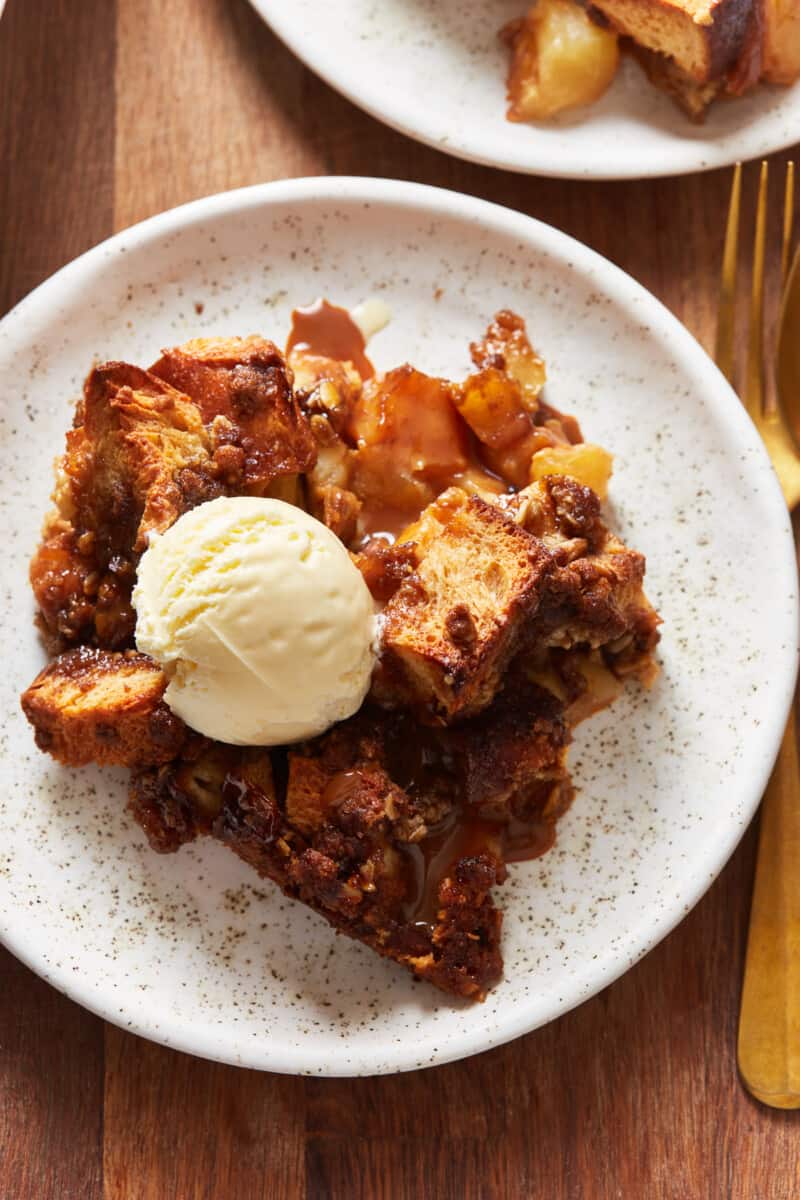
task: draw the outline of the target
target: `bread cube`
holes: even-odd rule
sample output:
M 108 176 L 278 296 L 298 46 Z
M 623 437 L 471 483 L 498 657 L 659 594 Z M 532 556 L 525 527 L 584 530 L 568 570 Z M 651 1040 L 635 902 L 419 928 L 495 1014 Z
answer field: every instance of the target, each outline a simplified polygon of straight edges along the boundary
M 411 704 L 429 719 L 450 721 L 479 711 L 490 703 L 497 690 L 504 669 L 517 646 L 525 625 L 536 610 L 553 561 L 545 546 L 493 505 L 454 487 L 443 494 L 424 514 L 416 529 L 417 570 L 403 582 L 385 608 L 382 658 L 374 687 L 379 701 L 392 703 L 393 699 Z
M 82 646 L 67 652 L 51 662 L 21 696 L 22 709 L 34 728 L 37 746 L 66 766 L 82 766 L 93 762 L 102 765 L 134 766 L 155 765 L 170 761 L 179 751 L 186 737 L 186 726 L 162 701 L 168 680 L 153 659 L 135 652 L 117 653 Z

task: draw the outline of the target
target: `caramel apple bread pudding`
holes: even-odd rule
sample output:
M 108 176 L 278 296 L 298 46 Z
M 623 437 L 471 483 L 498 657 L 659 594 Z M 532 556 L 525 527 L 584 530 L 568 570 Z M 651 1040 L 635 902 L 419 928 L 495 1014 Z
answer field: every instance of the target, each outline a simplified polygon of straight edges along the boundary
M 615 699 L 628 680 L 652 683 L 659 618 L 643 592 L 645 560 L 609 530 L 602 508 L 612 463 L 606 450 L 583 441 L 579 424 L 544 399 L 545 370 L 518 315 L 501 311 L 470 349 L 473 368 L 461 383 L 428 375 L 407 364 L 377 374 L 367 356 L 364 330 L 347 311 L 321 301 L 296 313 L 285 353 L 261 337 L 199 339 L 167 351 L 148 369 L 113 361 L 90 371 L 56 474 L 55 503 L 31 566 L 31 580 L 50 661 L 21 698 L 38 746 L 67 767 L 96 763 L 130 768 L 130 810 L 156 852 L 172 853 L 196 838 L 213 837 L 335 927 L 452 995 L 480 1000 L 502 975 L 501 914 L 493 896 L 509 865 L 547 852 L 574 794 L 566 759 L 572 727 Z
M 788 86 L 800 77 L 800 3 L 796 0 L 536 0 L 525 16 L 507 26 L 501 35 L 512 51 L 508 80 L 508 118 L 513 121 L 544 121 L 562 111 L 594 102 L 606 91 L 617 71 L 620 48 L 627 49 L 637 58 L 651 82 L 671 96 L 693 120 L 701 120 L 710 104 L 719 96 L 740 96 L 761 81 Z

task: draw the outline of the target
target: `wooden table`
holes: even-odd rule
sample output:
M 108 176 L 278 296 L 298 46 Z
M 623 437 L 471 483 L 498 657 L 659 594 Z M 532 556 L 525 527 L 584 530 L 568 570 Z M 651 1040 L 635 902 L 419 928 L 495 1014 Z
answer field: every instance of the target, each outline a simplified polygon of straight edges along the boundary
M 772 1112 L 751 1101 L 737 1081 L 734 1046 L 755 843 L 752 829 L 715 886 L 676 932 L 617 984 L 546 1029 L 469 1061 L 409 1075 L 369 1080 L 301 1080 L 212 1065 L 139 1040 L 87 1014 L 0 952 L 0 1194 L 4 1200 L 252 1198 L 541 1198 L 545 1200 L 721 1200 L 792 1200 L 800 1195 L 800 1116 Z M 112 232 L 160 210 L 215 191 L 287 176 L 339 173 L 411 178 L 468 192 L 517 208 L 561 227 L 618 263 L 662 299 L 707 346 L 711 344 L 728 173 L 670 181 L 582 184 L 519 177 L 462 163 L 408 141 L 362 114 L 306 71 L 240 0 L 11 0 L 0 26 L 0 312 L 5 310 L 58 267 Z

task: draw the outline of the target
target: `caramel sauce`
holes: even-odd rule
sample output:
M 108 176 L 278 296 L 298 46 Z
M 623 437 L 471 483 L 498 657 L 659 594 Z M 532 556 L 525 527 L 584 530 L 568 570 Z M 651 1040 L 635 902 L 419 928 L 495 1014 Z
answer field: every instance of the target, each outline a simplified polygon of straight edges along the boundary
M 507 822 L 490 821 L 477 814 L 455 809 L 420 842 L 404 847 L 407 865 L 408 894 L 403 909 L 403 917 L 410 924 L 431 927 L 436 923 L 440 886 L 458 860 L 486 853 L 509 864 L 528 861 L 544 854 L 552 847 L 555 839 L 555 823 L 538 820 L 527 822 L 514 818 Z
M 344 437 L 355 452 L 349 486 L 363 505 L 357 519 L 356 544 L 362 545 L 373 536 L 389 543 L 400 538 L 437 496 L 453 485 L 476 493 L 508 494 L 527 482 L 530 457 L 537 449 L 564 441 L 581 440 L 578 423 L 541 403 L 538 422 L 519 440 L 518 463 L 510 446 L 502 454 L 481 443 L 460 412 L 448 382 L 404 366 L 383 375 L 376 389 L 365 389 L 350 412 Z M 323 358 L 352 363 L 364 381 L 375 375 L 361 330 L 346 309 L 321 298 L 310 305 L 294 309 L 286 353 L 296 350 Z
M 332 777 L 325 787 L 322 798 L 323 806 L 323 811 L 339 806 L 355 795 L 361 786 L 364 776 L 358 768 L 339 772 Z
M 404 862 L 403 875 L 406 888 L 406 899 L 402 907 L 402 919 L 409 923 L 429 927 L 436 923 L 439 887 L 457 861 L 487 853 L 499 861 L 518 862 L 537 857 L 551 847 L 555 834 L 552 825 L 537 818 L 530 821 L 512 819 L 508 822 L 487 818 L 474 809 L 455 804 L 440 821 L 431 827 L 426 837 L 417 843 L 405 843 L 398 846 Z M 448 795 L 458 786 L 453 764 L 445 747 L 433 731 L 417 725 L 407 717 L 397 714 L 385 743 L 387 754 L 386 769 L 391 779 L 411 797 L 441 794 Z M 364 777 L 364 770 L 355 767 L 335 772 L 326 784 L 322 799 L 323 811 L 344 804 L 358 789 Z
M 351 362 L 363 380 L 374 376 L 374 369 L 365 352 L 366 344 L 363 334 L 348 311 L 321 298 L 308 306 L 295 309 L 292 314 L 292 324 L 286 347 L 287 356 L 293 349 L 343 362 Z
M 249 790 L 248 785 L 243 779 L 234 774 L 226 773 L 223 783 L 222 790 L 222 800 L 223 804 L 230 804 L 238 807 L 245 798 Z
M 374 539 L 390 546 L 400 540 L 410 540 L 403 535 L 413 525 L 420 514 L 420 509 L 398 509 L 365 501 L 360 512 L 358 528 L 362 535 L 358 548 L 363 548 Z
M 233 823 L 257 836 L 259 844 L 263 846 L 270 845 L 275 842 L 281 832 L 281 823 L 275 808 L 268 805 L 266 796 L 256 785 L 233 771 L 226 773 L 222 787 L 222 808 L 227 809 L 226 820 L 230 818 L 230 814 L 235 814 Z M 260 811 L 254 820 L 252 809 L 254 799 Z
M 497 826 L 477 818 L 464 819 L 462 814 L 454 810 L 420 842 L 405 846 L 408 868 L 408 894 L 403 909 L 403 917 L 410 924 L 433 926 L 436 921 L 440 885 L 456 862 L 463 858 L 474 857 L 484 852 L 500 857 L 500 841 L 497 834 Z
M 362 508 L 359 517 L 359 530 L 362 535 L 360 548 L 374 538 L 390 545 L 398 541 L 414 541 L 414 528 L 425 509 L 451 487 L 458 487 L 469 493 L 490 493 L 497 496 L 510 494 L 511 490 L 507 482 L 489 470 L 481 460 L 478 449 L 471 443 L 467 468 L 436 479 L 435 483 L 427 485 L 425 497 L 405 505 L 392 505 L 370 495 L 361 496 Z M 387 490 L 391 492 L 393 481 L 389 478 L 386 482 Z
M 407 715 L 397 714 L 391 729 L 391 736 L 386 740 L 387 770 L 390 778 L 410 796 L 430 795 L 451 777 L 453 764 L 441 742 L 432 729 L 418 724 Z
M 503 860 L 507 863 L 518 863 L 532 860 L 541 856 L 551 849 L 555 842 L 556 832 L 556 822 L 539 819 L 529 822 L 514 817 L 502 827 Z
M 507 821 L 485 816 L 474 808 L 456 804 L 429 832 L 420 842 L 406 844 L 402 847 L 406 864 L 407 898 L 403 907 L 403 918 L 409 923 L 430 926 L 435 923 L 440 885 L 458 860 L 486 853 L 503 862 L 521 862 L 538 857 L 551 848 L 555 839 L 555 825 L 536 816 L 529 821 L 513 817 Z M 454 766 L 441 742 L 431 730 L 418 726 L 411 727 L 401 718 L 393 731 L 394 735 L 387 745 L 389 775 L 409 796 L 431 794 L 450 776 L 453 788 L 457 787 Z
M 570 414 L 563 413 L 544 402 L 540 400 L 538 409 L 539 429 L 543 426 L 552 434 L 555 441 L 562 441 L 568 444 L 577 444 L 583 442 L 583 435 L 579 424 L 576 418 Z

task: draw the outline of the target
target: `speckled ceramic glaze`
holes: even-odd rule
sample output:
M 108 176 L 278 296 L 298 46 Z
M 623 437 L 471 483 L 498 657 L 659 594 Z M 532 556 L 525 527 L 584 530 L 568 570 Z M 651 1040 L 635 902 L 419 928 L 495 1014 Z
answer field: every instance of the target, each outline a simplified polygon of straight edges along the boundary
M 714 104 L 704 124 L 692 124 L 667 96 L 649 84 L 638 65 L 626 56 L 613 86 L 597 104 L 540 125 L 510 123 L 505 119 L 508 52 L 498 38 L 499 29 L 528 10 L 531 0 L 329 0 L 250 0 L 288 46 L 317 74 L 369 113 L 414 138 L 462 158 L 522 172 L 573 178 L 636 178 L 696 172 L 760 156 L 795 143 L 800 127 L 800 84 L 792 88 L 762 87 L 745 98 Z
M 613 266 L 558 232 L 497 206 L 416 185 L 366 180 L 313 179 L 273 184 L 204 200 L 146 222 L 94 249 L 38 289 L 0 324 L 0 375 L 4 382 L 0 480 L 5 547 L 2 613 L 3 788 L 0 794 L 0 934 L 8 947 L 58 988 L 119 1025 L 194 1053 L 259 1068 L 318 1074 L 378 1073 L 424 1066 L 476 1052 L 532 1029 L 593 994 L 635 962 L 691 908 L 728 857 L 755 809 L 777 747 L 795 672 L 796 582 L 790 529 L 778 487 L 755 432 L 726 384 L 692 338 L 660 304 Z M 560 825 L 557 848 L 538 861 L 513 867 L 498 897 L 505 910 L 505 979 L 482 1006 L 455 1005 L 286 899 L 220 846 L 206 841 L 159 858 L 125 812 L 126 772 L 60 769 L 36 750 L 17 697 L 45 660 L 32 623 L 27 567 L 52 485 L 51 462 L 60 449 L 84 375 L 95 358 L 150 362 L 166 346 L 196 335 L 261 333 L 282 340 L 291 308 L 323 293 L 347 306 L 375 293 L 390 302 L 395 319 L 371 346 L 379 367 L 409 359 L 428 371 L 466 374 L 469 342 L 502 305 L 522 312 L 548 364 L 548 399 L 580 417 L 586 435 L 616 452 L 612 516 L 627 539 L 648 555 L 648 590 L 664 616 L 661 679 L 649 695 L 633 687 L 616 706 L 580 727 L 571 756 L 580 795 Z

